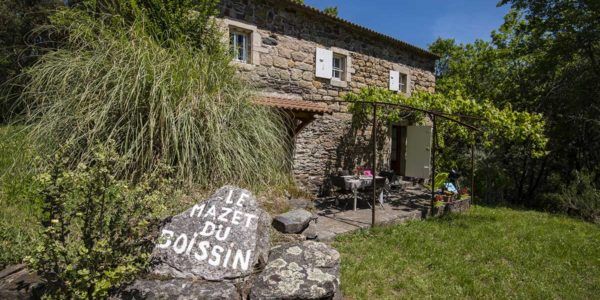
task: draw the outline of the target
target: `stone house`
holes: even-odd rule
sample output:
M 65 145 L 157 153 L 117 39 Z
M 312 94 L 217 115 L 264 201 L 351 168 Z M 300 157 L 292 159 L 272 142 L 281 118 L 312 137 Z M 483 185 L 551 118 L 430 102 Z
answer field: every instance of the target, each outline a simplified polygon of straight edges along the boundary
M 293 173 L 299 185 L 313 192 L 321 192 L 327 181 L 328 175 L 340 169 L 351 170 L 358 164 L 368 161 L 364 147 L 369 137 L 352 134 L 351 123 L 352 116 L 348 114 L 346 105 L 333 102 L 325 103 L 317 101 L 328 100 L 341 100 L 347 92 L 357 92 L 364 87 L 375 86 L 410 95 L 415 90 L 435 92 L 435 80 L 434 69 L 437 56 L 423 49 L 336 17 L 329 16 L 314 8 L 287 0 L 222 0 L 220 20 L 229 37 L 229 43 L 235 54 L 235 62 L 240 73 L 265 92 L 256 102 L 284 110 L 294 117 L 295 146 L 293 156 Z M 404 124 L 398 124 L 390 128 L 387 142 L 382 152 L 385 156 L 381 167 L 395 170 L 398 174 L 403 174 L 403 142 Z

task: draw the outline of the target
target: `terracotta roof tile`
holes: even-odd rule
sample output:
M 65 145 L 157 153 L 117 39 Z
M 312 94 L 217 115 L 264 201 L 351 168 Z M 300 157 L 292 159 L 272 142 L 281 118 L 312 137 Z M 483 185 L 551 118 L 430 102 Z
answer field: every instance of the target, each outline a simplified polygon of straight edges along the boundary
M 295 111 L 313 112 L 321 114 L 325 113 L 329 114 L 333 112 L 323 103 L 319 103 L 308 101 L 296 99 L 290 99 L 271 97 L 259 97 L 253 101 L 253 103 L 277 108 L 290 110 Z

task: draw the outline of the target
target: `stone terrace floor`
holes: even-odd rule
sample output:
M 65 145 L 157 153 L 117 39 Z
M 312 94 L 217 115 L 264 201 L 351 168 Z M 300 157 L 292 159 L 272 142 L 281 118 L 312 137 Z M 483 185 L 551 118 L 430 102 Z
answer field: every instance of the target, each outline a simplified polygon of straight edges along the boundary
M 335 197 L 327 197 L 316 200 L 316 204 L 318 219 L 315 228 L 319 241 L 332 241 L 337 235 L 349 233 L 365 228 L 369 228 L 371 225 L 372 210 L 366 201 L 371 201 L 371 194 L 366 195 L 362 194 L 358 201 L 358 207 L 357 211 L 352 210 L 353 200 L 353 196 L 352 194 L 339 197 L 338 206 L 335 205 Z M 430 193 L 422 188 L 410 186 L 401 191 L 394 191 L 385 199 L 385 203 L 383 209 L 377 202 L 376 213 L 376 225 L 390 225 L 403 223 L 412 220 L 421 220 L 427 215 L 430 203 Z

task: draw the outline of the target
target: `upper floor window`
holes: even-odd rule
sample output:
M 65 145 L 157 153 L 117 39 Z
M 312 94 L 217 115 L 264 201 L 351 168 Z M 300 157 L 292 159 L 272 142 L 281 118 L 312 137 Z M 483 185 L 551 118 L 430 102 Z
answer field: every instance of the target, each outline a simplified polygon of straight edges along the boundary
M 250 35 L 248 34 L 234 29 L 230 29 L 230 42 L 231 50 L 235 60 L 241 62 L 246 63 L 250 63 L 249 57 L 251 52 L 250 45 L 251 45 L 250 40 Z
M 390 71 L 390 77 L 389 88 L 390 90 L 402 93 L 410 97 L 410 70 L 405 67 L 398 67 L 399 71 L 393 70 Z
M 339 80 L 341 81 L 345 80 L 344 75 L 345 75 L 346 65 L 346 61 L 345 56 L 336 54 L 333 55 L 332 66 L 332 75 L 333 79 Z
M 403 73 L 400 73 L 399 80 L 399 91 L 403 93 L 407 93 L 408 87 L 408 78 L 407 74 Z
M 332 86 L 344 88 L 348 87 L 348 83 L 351 82 L 351 78 L 353 73 L 351 53 L 349 51 L 342 49 L 333 47 L 330 49 L 316 48 L 316 55 L 315 76 L 319 78 L 329 79 Z

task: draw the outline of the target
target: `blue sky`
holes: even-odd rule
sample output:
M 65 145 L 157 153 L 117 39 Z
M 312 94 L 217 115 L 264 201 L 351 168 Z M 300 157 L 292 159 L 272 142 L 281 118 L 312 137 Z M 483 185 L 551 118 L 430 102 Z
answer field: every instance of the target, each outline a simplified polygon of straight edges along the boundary
M 338 6 L 340 17 L 415 45 L 425 48 L 438 37 L 455 38 L 458 42 L 467 43 L 472 42 L 477 38 L 489 40 L 491 31 L 498 28 L 503 23 L 503 17 L 508 11 L 508 7 L 495 7 L 499 0 L 305 0 L 306 4 L 320 8 L 331 6 Z

